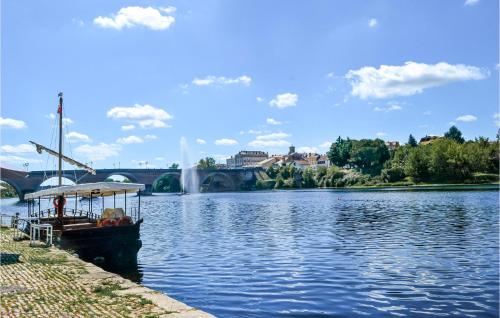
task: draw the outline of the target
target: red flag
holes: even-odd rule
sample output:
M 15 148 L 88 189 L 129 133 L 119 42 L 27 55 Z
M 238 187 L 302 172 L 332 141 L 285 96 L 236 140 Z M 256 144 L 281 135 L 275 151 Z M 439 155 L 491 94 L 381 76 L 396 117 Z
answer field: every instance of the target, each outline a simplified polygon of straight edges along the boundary
M 62 106 L 63 105 L 59 104 L 57 112 L 58 114 L 62 112 Z

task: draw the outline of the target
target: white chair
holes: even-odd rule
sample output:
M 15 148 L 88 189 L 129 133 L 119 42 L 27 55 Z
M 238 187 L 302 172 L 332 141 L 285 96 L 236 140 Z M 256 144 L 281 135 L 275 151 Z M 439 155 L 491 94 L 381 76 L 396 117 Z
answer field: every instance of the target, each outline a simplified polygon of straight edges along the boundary
M 46 232 L 46 238 L 45 243 L 48 247 L 52 245 L 53 233 L 53 228 L 51 224 L 40 224 L 32 223 L 30 227 L 30 246 L 32 246 L 36 240 L 41 240 L 41 230 L 45 230 Z

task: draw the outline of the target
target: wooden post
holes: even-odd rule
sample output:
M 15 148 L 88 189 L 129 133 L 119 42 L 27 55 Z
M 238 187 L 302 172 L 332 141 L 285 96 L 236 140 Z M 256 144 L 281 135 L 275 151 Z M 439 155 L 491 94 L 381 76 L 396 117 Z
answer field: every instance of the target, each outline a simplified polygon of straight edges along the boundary
M 138 196 L 138 216 L 137 220 L 141 219 L 140 218 L 141 206 L 141 192 L 139 189 Z
M 125 215 L 127 215 L 127 206 L 126 202 L 127 204 L 127 199 L 126 195 L 127 193 L 125 189 L 124 196 L 125 202 L 124 206 L 125 210 Z
M 116 206 L 116 194 L 117 193 L 113 192 L 113 207 L 115 210 Z

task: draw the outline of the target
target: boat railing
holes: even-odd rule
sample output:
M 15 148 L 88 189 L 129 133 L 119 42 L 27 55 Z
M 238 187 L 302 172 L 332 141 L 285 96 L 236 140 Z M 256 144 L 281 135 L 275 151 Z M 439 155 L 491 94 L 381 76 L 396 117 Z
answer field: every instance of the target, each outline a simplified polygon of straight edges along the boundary
M 64 216 L 75 217 L 86 217 L 90 219 L 98 219 L 102 216 L 99 214 L 94 212 L 81 210 L 82 209 L 74 209 L 64 208 L 63 210 L 63 214 Z M 54 208 L 49 208 L 47 209 L 38 211 L 34 211 L 29 214 L 29 217 L 34 217 L 45 218 L 56 217 L 57 215 L 57 210 Z
M 92 211 L 86 211 L 79 209 L 75 209 L 63 208 L 63 215 L 69 217 L 86 217 L 95 220 L 100 219 L 104 209 L 99 210 L 102 213 L 96 213 Z M 57 216 L 57 210 L 54 208 L 50 208 L 38 211 L 34 211 L 29 213 L 28 217 L 33 218 L 48 218 Z M 132 219 L 134 223 L 138 221 L 140 217 L 139 208 L 137 207 L 129 207 L 125 213 L 127 215 Z

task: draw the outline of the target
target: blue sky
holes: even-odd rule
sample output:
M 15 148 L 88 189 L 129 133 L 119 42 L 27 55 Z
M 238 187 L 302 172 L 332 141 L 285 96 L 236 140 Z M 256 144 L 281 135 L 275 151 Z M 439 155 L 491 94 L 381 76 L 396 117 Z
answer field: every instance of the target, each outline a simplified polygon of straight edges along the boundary
M 149 167 L 163 167 L 181 160 L 180 137 L 187 139 L 193 161 L 205 156 L 213 156 L 219 161 L 241 150 L 264 150 L 271 154 L 284 153 L 291 144 L 303 151 L 326 152 L 328 143 L 339 136 L 355 138 L 377 138 L 406 142 L 410 133 L 419 138 L 427 134 L 443 134 L 454 122 L 468 139 L 481 135 L 494 138 L 498 129 L 498 36 L 498 0 L 406 1 L 45 1 L 22 1 L 2 0 L 1 166 L 21 169 L 25 161 L 32 170 L 51 168 L 53 161 L 33 152 L 27 141 L 32 140 L 52 146 L 55 120 L 50 117 L 57 111 L 57 93 L 63 90 L 65 97 L 66 135 L 65 153 L 99 168 L 126 167 L 141 167 L 146 160 Z

